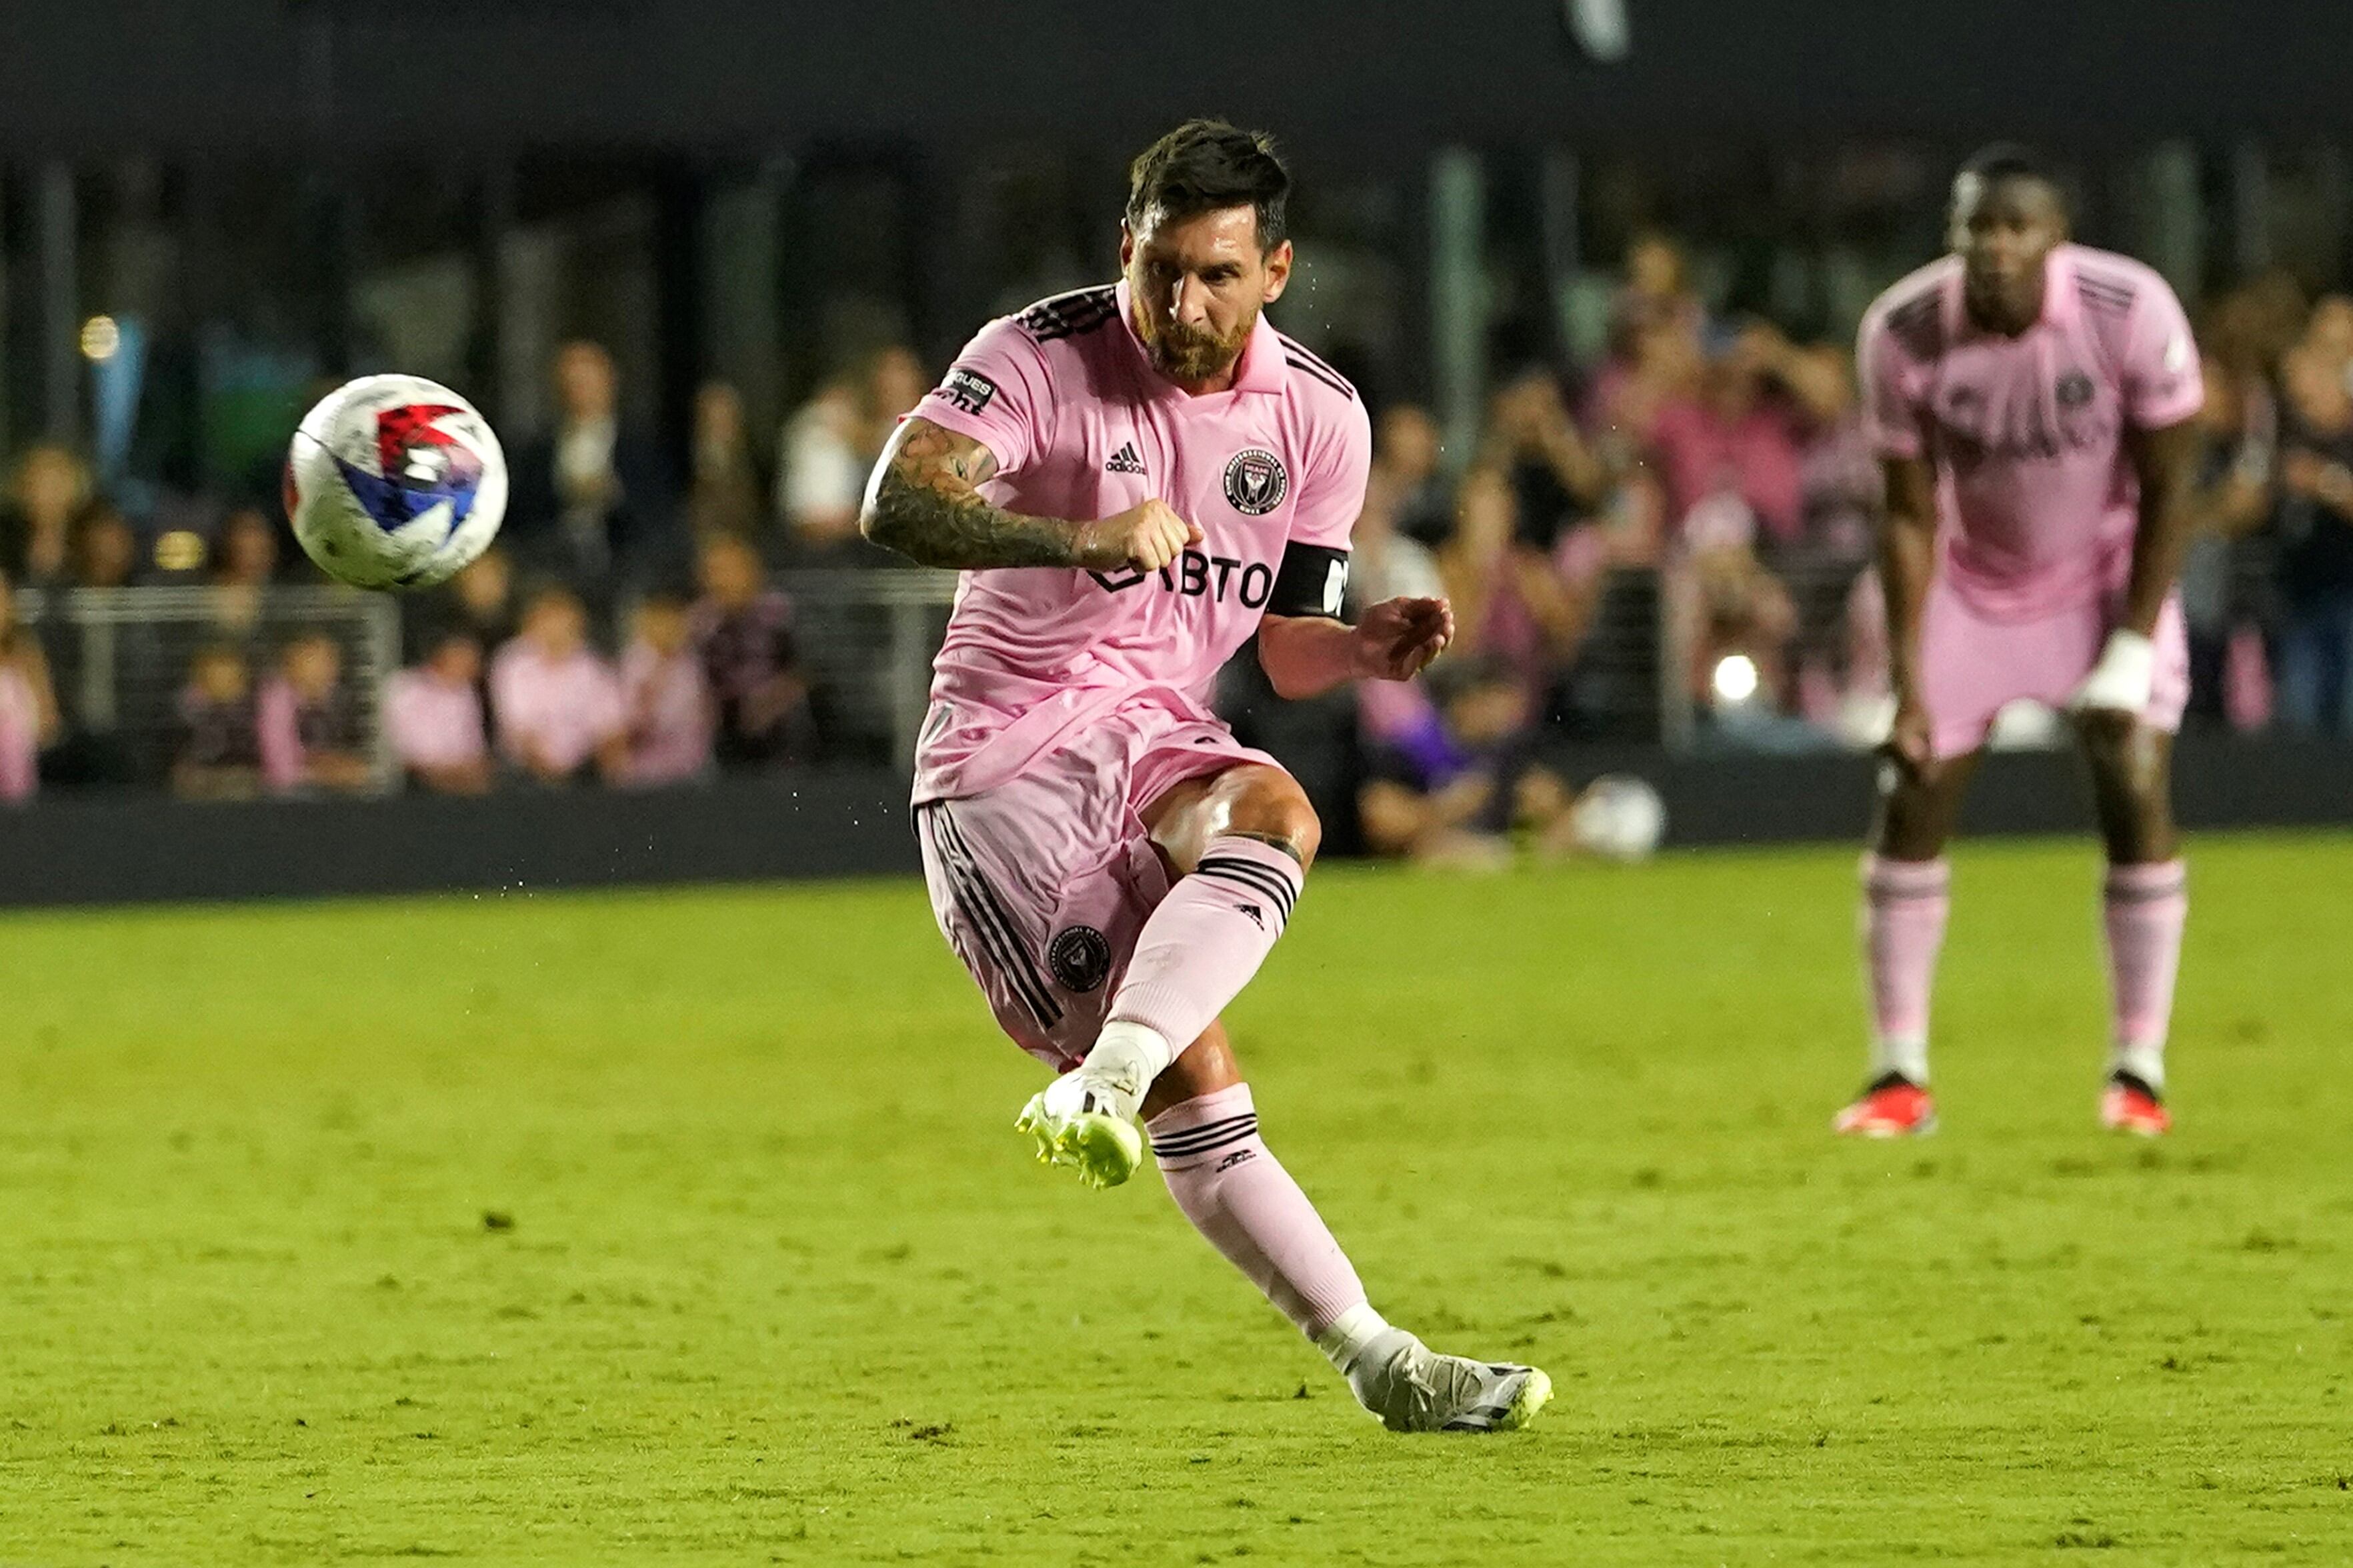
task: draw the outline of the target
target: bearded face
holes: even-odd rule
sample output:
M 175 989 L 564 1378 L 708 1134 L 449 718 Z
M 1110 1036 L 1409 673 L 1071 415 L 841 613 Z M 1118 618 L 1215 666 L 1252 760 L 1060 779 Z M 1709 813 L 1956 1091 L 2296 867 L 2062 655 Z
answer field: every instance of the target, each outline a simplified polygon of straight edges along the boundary
M 1263 308 L 1283 291 L 1293 258 L 1288 240 L 1266 251 L 1259 246 L 1256 210 L 1244 205 L 1177 219 L 1153 210 L 1123 237 L 1123 266 L 1129 284 L 1136 331 L 1158 372 L 1187 390 L 1210 391 L 1230 375 Z
M 1238 360 L 1260 312 L 1254 306 L 1240 316 L 1230 331 L 1223 332 L 1209 325 L 1195 326 L 1145 311 L 1137 328 L 1155 368 L 1171 380 L 1183 384 L 1212 380 L 1229 372 Z

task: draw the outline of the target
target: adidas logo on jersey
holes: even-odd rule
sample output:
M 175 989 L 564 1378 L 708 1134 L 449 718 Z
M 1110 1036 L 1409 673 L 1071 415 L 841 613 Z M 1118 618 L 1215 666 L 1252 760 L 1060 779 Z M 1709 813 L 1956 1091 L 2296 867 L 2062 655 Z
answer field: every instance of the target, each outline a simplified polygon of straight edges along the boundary
M 1143 475 L 1147 471 L 1131 439 L 1124 444 L 1106 462 L 1106 471 L 1112 473 Z

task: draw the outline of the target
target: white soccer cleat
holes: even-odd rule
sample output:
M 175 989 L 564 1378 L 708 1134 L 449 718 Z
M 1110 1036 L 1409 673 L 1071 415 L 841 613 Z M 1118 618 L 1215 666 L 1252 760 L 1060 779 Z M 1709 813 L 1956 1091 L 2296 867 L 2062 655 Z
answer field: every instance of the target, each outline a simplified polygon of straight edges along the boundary
M 1106 1189 L 1125 1183 L 1142 1163 L 1145 1150 L 1145 1137 L 1131 1117 L 1137 1096 L 1124 1092 L 1125 1086 L 1105 1083 L 1084 1068 L 1060 1077 L 1031 1099 L 1018 1117 L 1015 1127 L 1035 1138 L 1039 1163 L 1073 1167 L 1085 1185 Z
M 1392 1329 L 1374 1340 L 1350 1366 L 1346 1378 L 1360 1404 L 1389 1430 L 1399 1432 L 1452 1431 L 1473 1432 L 1510 1431 L 1526 1426 L 1553 1395 L 1551 1381 L 1544 1370 L 1514 1363 L 1491 1363 L 1431 1352 L 1409 1331 Z

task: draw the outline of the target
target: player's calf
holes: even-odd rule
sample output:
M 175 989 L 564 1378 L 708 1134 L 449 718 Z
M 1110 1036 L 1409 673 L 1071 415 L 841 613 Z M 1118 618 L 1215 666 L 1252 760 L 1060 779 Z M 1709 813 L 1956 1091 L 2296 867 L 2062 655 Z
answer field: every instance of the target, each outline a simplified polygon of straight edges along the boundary
M 1150 1124 L 1154 1152 L 1169 1194 L 1197 1229 L 1326 1355 L 1365 1409 L 1394 1431 L 1500 1431 L 1525 1426 L 1551 1395 L 1550 1379 L 1540 1370 L 1514 1363 L 1493 1363 L 1431 1352 L 1416 1336 L 1389 1325 L 1369 1303 L 1357 1273 L 1306 1195 L 1266 1146 L 1248 1086 L 1239 1083 L 1188 1099 L 1155 1117 Z

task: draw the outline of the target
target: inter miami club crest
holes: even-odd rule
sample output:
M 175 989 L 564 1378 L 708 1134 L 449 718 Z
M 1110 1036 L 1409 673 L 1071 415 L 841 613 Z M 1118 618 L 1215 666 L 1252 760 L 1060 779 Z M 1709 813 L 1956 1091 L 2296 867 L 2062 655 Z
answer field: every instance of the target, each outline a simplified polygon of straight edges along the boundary
M 1057 982 L 1068 992 L 1083 994 L 1093 992 L 1106 980 L 1111 963 L 1111 951 L 1106 938 L 1100 931 L 1086 925 L 1073 925 L 1063 929 L 1051 939 L 1047 954 L 1049 967 Z
M 1262 516 L 1280 505 L 1287 492 L 1287 473 L 1279 457 L 1264 448 L 1248 448 L 1233 456 L 1224 472 L 1224 494 L 1236 510 L 1247 516 Z
M 2082 408 L 2092 401 L 2094 389 L 2091 378 L 2081 370 L 2070 370 L 2059 378 L 2054 388 L 2056 402 L 2060 407 L 2067 409 Z

